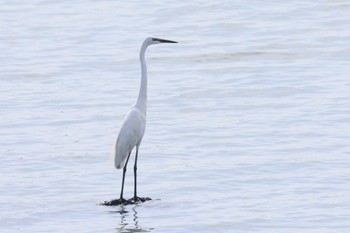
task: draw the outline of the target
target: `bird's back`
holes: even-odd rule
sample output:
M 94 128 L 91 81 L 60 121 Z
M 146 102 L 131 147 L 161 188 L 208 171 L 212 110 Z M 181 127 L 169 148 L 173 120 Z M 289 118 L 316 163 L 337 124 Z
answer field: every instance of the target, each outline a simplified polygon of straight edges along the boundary
M 135 146 L 139 146 L 143 137 L 145 131 L 146 121 L 146 114 L 142 111 L 134 106 L 133 106 L 128 113 L 124 120 L 120 129 L 116 143 L 114 148 L 114 152 L 115 168 L 119 169 L 123 168 L 128 155 L 132 151 Z

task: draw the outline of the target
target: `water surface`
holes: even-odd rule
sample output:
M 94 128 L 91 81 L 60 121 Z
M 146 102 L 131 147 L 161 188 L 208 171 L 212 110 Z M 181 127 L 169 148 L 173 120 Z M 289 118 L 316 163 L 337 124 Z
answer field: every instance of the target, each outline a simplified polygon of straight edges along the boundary
M 350 42 L 349 18 L 350 4 L 346 1 L 251 1 L 163 2 L 149 1 L 145 3 L 109 1 L 3 1 L 0 10 L 1 108 L 0 219 L 0 232 L 303 232 L 348 232 L 350 228 L 350 148 L 349 144 L 350 124 Z M 139 157 L 139 191 L 141 196 L 151 196 L 154 200 L 137 206 L 115 207 L 98 206 L 99 202 L 118 198 L 122 172 L 114 169 L 110 155 L 122 119 L 137 96 L 140 78 L 138 55 L 141 43 L 147 35 L 179 41 L 177 45 L 160 45 L 150 47 L 147 53 L 149 80 L 148 122 Z M 128 171 L 125 197 L 132 197 L 132 169 Z

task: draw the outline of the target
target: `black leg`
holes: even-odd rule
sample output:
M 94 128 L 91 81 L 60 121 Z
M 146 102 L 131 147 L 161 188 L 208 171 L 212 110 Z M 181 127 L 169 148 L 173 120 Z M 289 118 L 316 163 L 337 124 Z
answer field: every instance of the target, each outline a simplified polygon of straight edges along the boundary
M 134 168 L 134 197 L 127 201 L 131 204 L 134 204 L 144 202 L 150 200 L 151 200 L 151 198 L 145 197 L 146 198 L 138 197 L 137 194 L 137 167 L 138 153 L 138 149 L 139 149 L 137 146 L 136 151 L 135 161 Z
M 136 154 L 134 168 L 134 198 L 136 201 L 137 195 L 137 167 L 138 151 L 138 146 L 136 149 Z
M 122 186 L 121 188 L 120 201 L 122 203 L 124 199 L 123 198 L 124 184 L 126 171 L 127 169 L 127 165 L 130 157 L 131 151 L 130 151 L 125 164 L 123 170 Z

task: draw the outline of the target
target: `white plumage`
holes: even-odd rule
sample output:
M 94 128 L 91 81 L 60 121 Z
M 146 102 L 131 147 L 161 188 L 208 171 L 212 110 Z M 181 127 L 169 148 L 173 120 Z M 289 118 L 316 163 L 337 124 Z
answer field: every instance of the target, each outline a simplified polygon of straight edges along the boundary
M 136 145 L 137 149 L 139 147 L 145 131 L 146 123 L 146 113 L 141 110 L 134 105 L 131 108 L 124 120 L 118 136 L 114 150 L 115 164 L 115 168 L 119 169 L 123 168 L 128 155 Z
M 119 131 L 116 143 L 113 151 L 114 157 L 115 167 L 118 169 L 124 168 L 123 171 L 122 185 L 120 199 L 120 203 L 126 203 L 126 200 L 123 199 L 123 192 L 126 169 L 129 158 L 132 150 L 136 147 L 136 152 L 134 170 L 134 203 L 147 200 L 137 197 L 137 174 L 136 176 L 137 164 L 138 150 L 145 132 L 146 124 L 147 100 L 147 69 L 145 59 L 145 52 L 148 46 L 153 44 L 166 43 L 178 43 L 173 41 L 150 37 L 146 38 L 141 47 L 140 53 L 141 73 L 141 83 L 138 97 L 135 104 L 131 106 L 131 107 L 125 118 Z

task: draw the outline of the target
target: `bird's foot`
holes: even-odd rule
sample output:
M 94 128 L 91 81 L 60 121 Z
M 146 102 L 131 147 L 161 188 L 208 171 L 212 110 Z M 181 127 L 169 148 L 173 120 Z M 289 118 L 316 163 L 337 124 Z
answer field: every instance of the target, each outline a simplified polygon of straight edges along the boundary
M 100 204 L 100 205 L 111 206 L 126 205 L 130 205 L 137 204 L 152 200 L 151 198 L 147 197 L 136 197 L 138 196 L 131 198 L 127 200 L 123 198 L 119 199 L 112 200 L 110 201 L 106 201 Z
M 123 198 L 119 198 L 121 199 L 110 200 L 112 201 L 106 201 L 102 203 L 101 204 L 101 205 L 110 206 L 126 205 L 130 203 L 128 203 L 129 201 Z
M 136 196 L 132 198 L 128 200 L 127 199 L 128 204 L 136 204 L 141 203 L 152 200 L 151 198 L 147 197 L 138 197 Z

